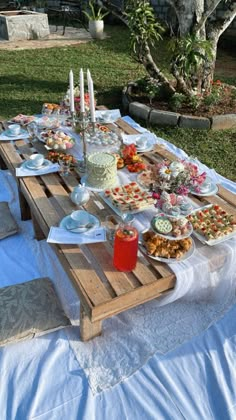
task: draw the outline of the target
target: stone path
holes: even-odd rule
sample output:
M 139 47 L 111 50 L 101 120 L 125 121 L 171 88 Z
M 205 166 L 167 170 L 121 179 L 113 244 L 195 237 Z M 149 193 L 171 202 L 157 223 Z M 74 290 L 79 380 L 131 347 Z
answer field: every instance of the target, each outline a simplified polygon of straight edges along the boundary
M 14 50 L 16 49 L 20 50 L 27 49 L 61 47 L 71 45 L 76 45 L 87 42 L 92 40 L 90 33 L 83 28 L 66 27 L 65 36 L 62 35 L 63 27 L 59 26 L 56 33 L 56 25 L 49 25 L 50 33 L 49 37 L 43 39 L 37 40 L 30 40 L 10 41 L 0 38 L 0 49 Z

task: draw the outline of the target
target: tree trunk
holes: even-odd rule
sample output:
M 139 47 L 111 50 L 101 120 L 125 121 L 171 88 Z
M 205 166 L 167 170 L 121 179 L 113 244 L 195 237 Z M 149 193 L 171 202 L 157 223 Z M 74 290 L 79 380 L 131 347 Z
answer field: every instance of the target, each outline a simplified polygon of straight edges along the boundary
M 164 90 L 167 95 L 167 96 L 171 96 L 175 93 L 175 89 L 174 88 L 170 82 L 161 71 L 157 66 L 152 57 L 149 47 L 147 43 L 145 43 L 141 46 L 139 46 L 139 60 L 144 66 L 147 72 L 150 76 L 150 77 L 160 81 Z

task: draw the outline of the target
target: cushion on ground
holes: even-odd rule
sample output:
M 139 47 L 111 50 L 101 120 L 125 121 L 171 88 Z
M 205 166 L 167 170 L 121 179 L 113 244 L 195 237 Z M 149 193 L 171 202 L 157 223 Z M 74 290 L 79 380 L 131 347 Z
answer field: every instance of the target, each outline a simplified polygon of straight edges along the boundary
M 70 321 L 65 314 L 54 290 L 52 282 L 47 278 L 41 278 L 19 284 L 0 288 L 0 346 L 19 341 L 32 338 L 36 336 L 51 332 L 66 326 L 71 325 Z
M 6 237 L 14 234 L 18 232 L 19 229 L 17 224 L 14 219 L 11 213 L 7 202 L 0 202 L 0 239 L 4 239 Z

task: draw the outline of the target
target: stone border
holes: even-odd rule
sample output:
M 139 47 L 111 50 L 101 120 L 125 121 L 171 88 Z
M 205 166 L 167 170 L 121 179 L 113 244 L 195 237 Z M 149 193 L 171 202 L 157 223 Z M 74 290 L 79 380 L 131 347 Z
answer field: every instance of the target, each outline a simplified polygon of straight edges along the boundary
M 154 109 L 146 105 L 132 100 L 131 96 L 131 92 L 134 82 L 131 82 L 123 89 L 122 94 L 122 103 L 124 111 L 129 113 L 132 117 L 141 119 L 146 121 L 149 125 L 154 126 L 167 126 L 184 128 L 205 129 L 219 130 L 236 128 L 236 114 L 228 114 L 210 117 L 211 118 L 200 117 L 189 115 L 182 115 L 179 113 Z

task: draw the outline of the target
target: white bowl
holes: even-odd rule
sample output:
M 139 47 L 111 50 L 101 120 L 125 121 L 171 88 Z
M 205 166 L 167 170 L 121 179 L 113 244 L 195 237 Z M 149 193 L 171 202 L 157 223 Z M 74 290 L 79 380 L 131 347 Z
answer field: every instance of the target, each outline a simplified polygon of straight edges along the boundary
M 30 160 L 31 166 L 35 166 L 37 168 L 42 166 L 44 162 L 44 156 L 41 154 L 34 154 L 30 156 Z

